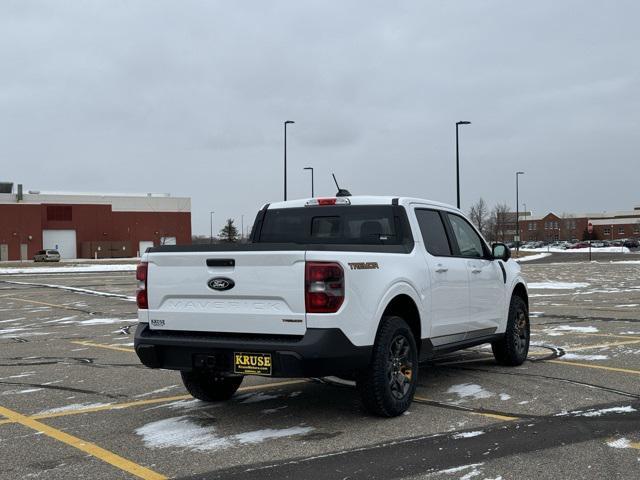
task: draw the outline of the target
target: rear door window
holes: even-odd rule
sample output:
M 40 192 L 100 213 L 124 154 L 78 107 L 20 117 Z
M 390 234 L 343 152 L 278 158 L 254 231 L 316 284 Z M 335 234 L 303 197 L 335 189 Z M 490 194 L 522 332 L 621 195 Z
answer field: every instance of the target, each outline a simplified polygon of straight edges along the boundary
M 444 225 L 440 213 L 434 210 L 417 209 L 416 214 L 425 247 L 430 254 L 436 256 L 451 256 L 451 249 Z

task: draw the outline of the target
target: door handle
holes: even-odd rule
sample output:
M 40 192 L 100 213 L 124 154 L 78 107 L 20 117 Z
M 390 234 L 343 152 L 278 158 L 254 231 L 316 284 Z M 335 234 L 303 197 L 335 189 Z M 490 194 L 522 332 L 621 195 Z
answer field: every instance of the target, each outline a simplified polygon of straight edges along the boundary
M 475 274 L 481 273 L 482 271 L 482 269 L 474 268 L 471 272 Z
M 443 273 L 448 271 L 448 268 L 443 266 L 444 265 L 438 265 L 437 264 L 436 273 Z

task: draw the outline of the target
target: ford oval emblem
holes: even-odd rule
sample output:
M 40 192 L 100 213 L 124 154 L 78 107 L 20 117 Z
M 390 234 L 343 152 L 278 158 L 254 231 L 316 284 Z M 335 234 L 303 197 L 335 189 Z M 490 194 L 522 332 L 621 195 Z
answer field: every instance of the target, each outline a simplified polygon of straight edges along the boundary
M 209 288 L 220 291 L 224 291 L 232 289 L 235 285 L 235 283 L 232 279 L 224 277 L 217 277 L 209 280 L 208 283 Z

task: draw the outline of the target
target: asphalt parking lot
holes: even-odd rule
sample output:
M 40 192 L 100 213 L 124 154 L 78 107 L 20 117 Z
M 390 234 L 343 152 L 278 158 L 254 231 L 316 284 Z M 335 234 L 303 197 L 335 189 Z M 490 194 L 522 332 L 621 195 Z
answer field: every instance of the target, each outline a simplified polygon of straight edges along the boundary
M 469 349 L 421 366 L 416 402 L 407 414 L 391 420 L 365 416 L 352 385 L 332 379 L 291 379 L 247 378 L 232 402 L 210 405 L 188 397 L 176 372 L 149 370 L 140 365 L 132 348 L 135 313 L 133 272 L 0 275 L 0 478 L 240 478 L 244 479 L 373 478 L 501 479 L 546 478 L 639 478 L 640 472 L 640 262 L 628 255 L 615 257 L 632 263 L 525 263 L 522 268 L 531 286 L 532 347 L 529 360 L 519 368 L 498 367 L 486 346 Z

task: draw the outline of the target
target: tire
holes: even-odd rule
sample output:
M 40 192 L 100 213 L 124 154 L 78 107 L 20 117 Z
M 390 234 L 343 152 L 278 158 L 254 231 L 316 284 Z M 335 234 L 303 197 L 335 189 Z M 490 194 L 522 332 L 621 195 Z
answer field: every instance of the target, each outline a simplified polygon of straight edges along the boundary
M 244 376 L 215 377 L 211 372 L 195 370 L 190 372 L 181 371 L 181 375 L 183 383 L 188 392 L 195 398 L 207 402 L 225 401 L 230 399 L 237 390 L 242 382 Z
M 362 403 L 367 411 L 378 416 L 391 417 L 400 415 L 408 409 L 412 401 L 416 389 L 418 372 L 418 352 L 413 334 L 410 328 L 402 318 L 397 316 L 386 316 L 382 318 L 373 348 L 371 360 L 367 370 L 359 374 L 356 383 L 361 396 Z
M 508 321 L 504 337 L 502 339 L 492 343 L 492 351 L 497 362 L 502 365 L 509 366 L 520 366 L 526 359 L 528 354 L 530 339 L 530 325 L 527 305 L 523 299 L 517 296 L 513 296 L 510 303 Z

